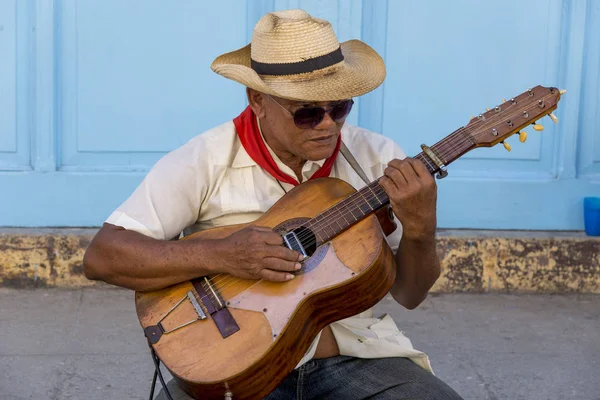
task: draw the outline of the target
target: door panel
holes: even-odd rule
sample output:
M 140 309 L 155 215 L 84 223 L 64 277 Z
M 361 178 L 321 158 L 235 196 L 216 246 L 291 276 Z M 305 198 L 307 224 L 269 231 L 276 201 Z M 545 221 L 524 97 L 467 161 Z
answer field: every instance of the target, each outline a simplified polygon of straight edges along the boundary
M 385 58 L 388 76 L 383 86 L 360 98 L 348 120 L 397 140 L 409 156 L 420 152 L 420 144 L 431 145 L 467 123 L 469 118 L 537 84 L 568 89 L 556 112 L 560 122 L 557 126 L 544 117 L 542 133 L 527 129 L 530 138 L 522 145 L 516 137 L 509 139 L 513 151 L 509 153 L 502 146 L 472 151 L 449 167 L 449 177 L 439 182 L 439 227 L 448 228 L 515 229 L 583 229 L 582 197 L 600 193 L 600 45 L 600 3 L 592 1 L 544 0 L 477 1 L 337 0 L 179 1 L 176 6 L 157 0 L 82 2 L 71 0 L 42 2 L 9 0 L 0 2 L 0 193 L 0 226 L 97 226 L 134 190 L 150 167 L 163 155 L 202 132 L 237 116 L 246 105 L 243 87 L 210 71 L 210 63 L 219 54 L 239 48 L 251 40 L 253 26 L 266 11 L 301 7 L 313 15 L 331 21 L 340 41 L 361 38 Z

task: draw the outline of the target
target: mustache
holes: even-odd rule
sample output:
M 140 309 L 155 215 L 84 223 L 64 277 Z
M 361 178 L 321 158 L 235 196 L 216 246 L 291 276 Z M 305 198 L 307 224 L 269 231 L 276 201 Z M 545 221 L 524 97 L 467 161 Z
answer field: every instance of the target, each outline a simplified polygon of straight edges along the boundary
M 340 132 L 338 131 L 334 132 L 325 134 L 316 135 L 312 137 L 307 138 L 307 140 L 318 140 L 330 138 L 339 136 Z

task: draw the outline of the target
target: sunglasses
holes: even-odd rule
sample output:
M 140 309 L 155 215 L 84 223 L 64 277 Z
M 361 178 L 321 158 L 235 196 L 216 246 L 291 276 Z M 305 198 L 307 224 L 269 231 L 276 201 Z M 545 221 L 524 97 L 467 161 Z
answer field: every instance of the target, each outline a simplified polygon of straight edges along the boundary
M 342 122 L 347 117 L 351 110 L 354 103 L 352 99 L 341 101 L 327 107 L 302 107 L 298 109 L 293 113 L 277 101 L 271 96 L 269 96 L 273 101 L 286 111 L 289 115 L 293 117 L 294 122 L 297 127 L 303 129 L 312 129 L 321 123 L 327 112 L 330 116 L 336 123 Z

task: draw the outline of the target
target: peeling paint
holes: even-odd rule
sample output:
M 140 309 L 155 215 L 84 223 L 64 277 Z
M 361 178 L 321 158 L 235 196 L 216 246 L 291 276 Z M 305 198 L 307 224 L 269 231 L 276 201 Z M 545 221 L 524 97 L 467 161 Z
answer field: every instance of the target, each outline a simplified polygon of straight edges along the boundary
M 470 291 L 539 292 L 554 293 L 576 292 L 583 293 L 600 293 L 600 239 L 588 237 L 539 237 L 491 237 L 487 236 L 470 238 L 445 236 L 438 243 L 442 266 L 442 275 L 433 289 L 440 292 L 463 291 L 466 277 L 473 277 L 472 285 L 465 287 Z M 482 285 L 477 285 L 477 279 L 481 275 Z M 463 276 L 463 280 L 457 281 L 455 276 Z
M 85 248 L 80 244 L 89 244 L 91 237 L 83 239 L 80 235 L 45 234 L 39 235 L 14 235 L 0 234 L 0 286 L 20 288 L 49 287 L 73 287 L 92 286 L 97 284 L 86 279 L 83 273 L 82 261 Z

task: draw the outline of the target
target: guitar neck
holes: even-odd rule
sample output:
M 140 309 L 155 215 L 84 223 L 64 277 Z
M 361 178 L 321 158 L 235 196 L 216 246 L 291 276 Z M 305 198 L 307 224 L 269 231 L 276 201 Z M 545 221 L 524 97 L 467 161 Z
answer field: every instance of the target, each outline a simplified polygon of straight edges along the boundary
M 440 165 L 447 166 L 470 150 L 479 147 L 491 147 L 501 143 L 511 135 L 519 133 L 522 143 L 526 138 L 526 133 L 520 130 L 534 123 L 534 129 L 539 130 L 544 128 L 540 125 L 536 125 L 535 121 L 548 114 L 555 123 L 559 120 L 551 113 L 555 108 L 563 92 L 554 87 L 544 87 L 538 85 L 499 105 L 471 119 L 467 125 L 460 128 L 428 149 L 414 157 L 423 162 L 432 175 L 441 171 Z M 324 243 L 379 209 L 389 204 L 389 198 L 377 179 L 365 187 L 308 221 L 303 226 L 314 232 L 318 242 Z M 510 150 L 509 146 L 505 144 L 506 149 Z
M 431 150 L 438 156 L 445 166 L 450 164 L 457 159 L 469 151 L 473 149 L 476 145 L 469 131 L 469 128 L 462 127 L 457 130 L 442 140 L 431 147 Z M 432 175 L 438 173 L 440 169 L 427 155 L 422 152 L 413 157 L 423 162 Z
M 345 199 L 303 224 L 307 228 L 314 232 L 320 244 L 326 242 L 381 208 L 389 204 L 389 197 L 377 179 Z M 476 146 L 464 126 L 431 147 L 432 151 L 440 158 L 444 165 L 448 165 L 471 149 Z M 414 158 L 423 162 L 431 174 L 437 173 L 440 169 L 429 156 L 423 153 L 419 153 Z

